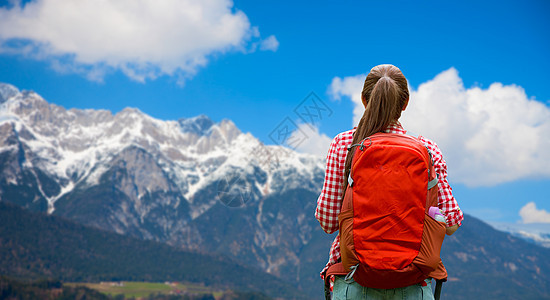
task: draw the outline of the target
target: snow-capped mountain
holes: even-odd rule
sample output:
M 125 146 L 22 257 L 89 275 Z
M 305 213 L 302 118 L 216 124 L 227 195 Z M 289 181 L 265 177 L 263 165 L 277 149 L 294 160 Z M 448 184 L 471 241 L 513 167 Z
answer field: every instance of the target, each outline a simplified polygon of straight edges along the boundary
M 531 223 L 527 224 L 521 223 L 501 223 L 493 222 L 489 224 L 494 228 L 498 230 L 507 232 L 515 236 L 523 239 L 535 244 L 548 248 L 550 248 L 550 223 Z
M 116 114 L 103 110 L 66 109 L 48 102 L 34 92 L 22 91 L 8 84 L 0 84 L 0 201 L 9 201 L 34 210 L 44 211 L 73 219 L 82 223 L 124 234 L 166 242 L 176 246 L 218 252 L 239 258 L 275 274 L 292 267 L 310 240 L 321 237 L 321 231 L 313 216 L 316 198 L 322 186 L 324 158 L 296 152 L 281 146 L 263 144 L 249 133 L 243 133 L 228 119 L 216 124 L 205 115 L 174 121 L 157 120 L 133 108 L 127 108 Z M 299 277 L 300 270 L 286 271 Z M 331 237 L 323 236 L 328 245 Z M 326 259 L 324 250 L 319 259 Z
M 109 167 L 113 159 L 129 149 L 140 149 L 154 156 L 161 169 L 169 175 L 176 185 L 175 188 L 190 204 L 192 218 L 198 217 L 210 204 L 194 204 L 194 193 L 237 169 L 252 174 L 256 168 L 266 177 L 256 182 L 252 190 L 256 197 L 264 196 L 275 190 L 293 188 L 297 185 L 296 177 L 311 182 L 312 175 L 323 168 L 322 161 L 315 157 L 294 152 L 280 146 L 266 146 L 251 135 L 243 133 L 228 119 L 216 124 L 204 115 L 193 118 L 176 121 L 164 121 L 153 118 L 133 108 L 127 108 L 115 115 L 103 110 L 68 110 L 49 103 L 33 92 L 19 92 L 13 85 L 1 84 L 0 89 L 2 104 L 0 111 L 0 119 L 5 141 L 2 150 L 15 147 L 19 143 L 8 143 L 7 138 L 11 133 L 25 149 L 24 153 L 32 155 L 34 159 L 25 161 L 26 166 L 38 168 L 56 181 L 59 187 L 45 192 L 38 179 L 40 195 L 47 201 L 49 211 L 54 212 L 56 201 L 79 185 L 93 186 L 97 184 L 101 176 Z M 143 177 L 139 177 L 135 191 L 128 191 L 127 195 L 137 201 L 146 194 L 159 190 L 169 190 L 169 185 L 158 178 L 151 178 L 146 171 Z M 280 177 L 281 173 L 295 174 L 296 178 Z M 16 184 L 18 178 L 10 177 L 9 182 Z M 317 188 L 307 184 L 309 189 Z
M 200 189 L 236 169 L 250 173 L 258 167 L 266 177 L 255 184 L 257 196 L 265 196 L 275 189 L 296 187 L 296 179 L 282 183 L 280 173 L 294 173 L 301 178 L 312 179 L 311 175 L 322 168 L 322 162 L 316 157 L 297 153 L 278 146 L 266 146 L 251 135 L 242 133 L 231 121 L 225 120 L 216 125 L 205 115 L 177 121 L 164 121 L 152 118 L 136 109 L 128 108 L 113 116 L 109 111 L 66 109 L 49 103 L 33 92 L 20 92 L 12 85 L 2 84 L 0 88 L 2 103 L 0 110 L 0 123 L 5 133 L 12 132 L 27 149 L 25 153 L 32 153 L 36 160 L 26 160 L 27 165 L 37 167 L 47 175 L 57 179 L 59 192 L 47 193 L 39 185 L 41 194 L 47 200 L 49 211 L 53 212 L 57 200 L 74 189 L 77 184 L 95 185 L 115 157 L 129 148 L 141 149 L 155 156 L 162 170 L 170 174 L 177 185 L 177 189 L 190 204 L 194 204 L 194 195 Z M 137 186 L 136 200 L 146 193 L 169 188 L 165 182 L 159 182 L 146 175 Z M 191 205 L 193 217 L 197 217 L 206 207 Z M 10 178 L 11 182 L 16 183 L 17 178 Z

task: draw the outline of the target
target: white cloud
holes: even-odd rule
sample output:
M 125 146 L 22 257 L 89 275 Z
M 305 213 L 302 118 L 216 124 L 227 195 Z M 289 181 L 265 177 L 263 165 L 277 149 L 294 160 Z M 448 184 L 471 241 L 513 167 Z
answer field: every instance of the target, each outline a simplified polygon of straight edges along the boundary
M 22 6 L 18 2 L 11 8 L 0 8 L 0 53 L 20 54 L 37 59 L 53 61 L 56 70 L 85 74 L 92 79 L 102 78 L 107 71 L 119 69 L 134 80 L 142 81 L 164 75 L 176 75 L 181 78 L 189 77 L 196 73 L 197 69 L 206 64 L 210 55 L 234 50 L 246 52 L 247 43 L 252 39 L 259 39 L 259 33 L 256 27 L 252 27 L 246 15 L 241 11 L 233 9 L 233 2 L 229 0 L 106 0 L 102 1 L 90 0 L 71 1 L 67 0 L 35 0 Z M 279 43 L 273 35 L 261 42 L 266 50 L 275 51 Z
M 452 68 L 441 73 L 431 80 L 420 85 L 417 90 L 411 90 L 410 103 L 401 120 L 406 129 L 435 140 L 442 150 L 449 167 L 450 180 L 463 183 L 469 186 L 490 186 L 523 178 L 531 178 L 550 177 L 550 109 L 547 105 L 533 99 L 529 99 L 521 87 L 514 85 L 491 84 L 486 90 L 478 87 L 465 88 L 456 70 Z M 364 110 L 359 97 L 362 86 L 358 80 L 365 75 L 344 78 L 335 78 L 329 90 L 338 97 L 342 96 L 351 97 L 356 107 L 354 111 L 354 125 Z
M 364 111 L 364 107 L 362 103 L 361 97 L 361 93 L 365 78 L 366 78 L 366 74 L 362 74 L 360 75 L 352 76 L 343 78 L 337 77 L 333 78 L 332 82 L 329 88 L 329 94 L 336 99 L 340 100 L 342 96 L 344 96 L 352 100 L 354 104 L 352 127 L 357 126 L 362 116 Z
M 271 35 L 260 43 L 260 50 L 267 51 L 277 51 L 279 44 L 279 43 L 275 36 L 273 35 Z
M 298 125 L 298 129 L 293 132 L 289 140 L 300 141 L 300 143 L 294 149 L 298 151 L 304 153 L 308 153 L 318 155 L 324 158 L 327 155 L 329 147 L 331 143 L 332 139 L 326 135 L 322 133 L 320 133 L 318 128 L 313 126 L 310 124 L 300 123 Z
M 536 204 L 533 202 L 529 202 L 524 206 L 520 209 L 519 214 L 522 219 L 523 224 L 524 223 L 550 223 L 550 213 L 543 209 L 537 209 Z

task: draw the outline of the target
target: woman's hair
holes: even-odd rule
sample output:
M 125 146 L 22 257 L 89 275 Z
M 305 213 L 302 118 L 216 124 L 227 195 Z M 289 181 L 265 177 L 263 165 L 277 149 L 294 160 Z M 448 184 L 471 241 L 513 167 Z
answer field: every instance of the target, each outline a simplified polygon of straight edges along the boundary
M 357 144 L 364 139 L 375 133 L 384 131 L 391 123 L 399 119 L 401 113 L 409 98 L 407 81 L 400 69 L 392 65 L 386 64 L 373 67 L 366 78 L 361 95 L 365 110 L 361 119 L 353 136 L 352 145 Z M 343 199 L 348 183 L 348 178 L 351 168 L 354 150 L 350 150 L 347 155 L 345 165 L 342 198 Z

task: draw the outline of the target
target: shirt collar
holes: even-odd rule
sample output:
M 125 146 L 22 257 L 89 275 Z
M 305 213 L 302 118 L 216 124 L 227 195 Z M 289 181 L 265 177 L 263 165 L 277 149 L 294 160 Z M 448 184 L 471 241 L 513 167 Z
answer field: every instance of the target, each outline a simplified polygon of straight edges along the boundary
M 387 133 L 393 133 L 406 134 L 406 132 L 399 121 L 396 120 L 387 127 L 385 131 Z

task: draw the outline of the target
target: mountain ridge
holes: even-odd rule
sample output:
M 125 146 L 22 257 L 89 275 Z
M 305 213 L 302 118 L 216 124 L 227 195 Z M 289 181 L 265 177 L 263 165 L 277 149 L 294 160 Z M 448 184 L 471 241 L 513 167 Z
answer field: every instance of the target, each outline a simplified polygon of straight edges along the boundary
M 449 282 L 444 284 L 442 297 L 454 299 L 469 299 L 473 298 L 494 299 L 550 299 L 550 249 L 536 245 L 505 232 L 497 230 L 490 225 L 472 216 L 466 215 L 463 224 L 459 230 L 454 234 L 445 238 L 442 250 L 442 259 L 449 273 Z
M 99 174 L 92 174 L 92 169 L 105 171 L 99 167 L 122 149 L 129 146 L 139 146 L 167 161 L 177 163 L 163 166 L 166 170 L 171 168 L 180 191 L 188 201 L 192 201 L 194 193 L 208 183 L 211 172 L 219 167 L 242 167 L 251 163 L 268 173 L 273 168 L 268 161 L 260 161 L 250 154 L 259 150 L 263 153 L 280 158 L 296 157 L 293 162 L 295 166 L 304 167 L 300 160 L 309 160 L 308 170 L 316 167 L 319 171 L 323 168 L 321 160 L 311 155 L 294 153 L 280 146 L 266 146 L 251 135 L 242 133 L 230 120 L 223 120 L 217 124 L 204 115 L 193 118 L 174 121 L 162 121 L 148 116 L 136 109 L 127 108 L 114 115 L 107 111 L 66 109 L 47 102 L 34 92 L 12 92 L 16 88 L 4 84 L 2 98 L 6 98 L 2 106 L 0 119 L 3 127 L 11 125 L 11 130 L 19 133 L 18 137 L 32 152 L 37 154 L 37 167 L 47 173 L 58 182 L 57 195 L 44 192 L 41 196 L 47 200 L 50 213 L 55 209 L 54 203 L 81 181 L 97 179 Z M 258 191 L 261 195 L 271 191 L 267 180 Z M 197 168 L 199 172 L 192 171 Z
M 489 222 L 490 225 L 497 230 L 509 233 L 514 236 L 521 238 L 529 242 L 548 248 L 550 248 L 550 223 L 515 223 L 493 222 Z

